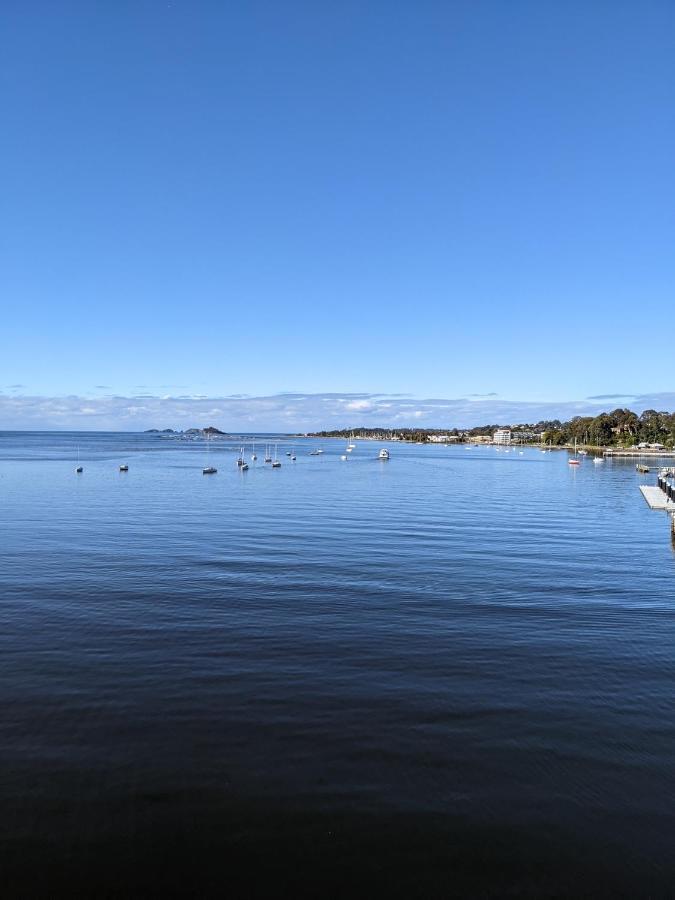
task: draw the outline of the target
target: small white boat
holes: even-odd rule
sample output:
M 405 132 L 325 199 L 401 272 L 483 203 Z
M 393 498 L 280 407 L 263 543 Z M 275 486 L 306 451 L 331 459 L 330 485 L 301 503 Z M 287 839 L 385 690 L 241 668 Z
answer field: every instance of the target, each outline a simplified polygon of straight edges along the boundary
M 344 455 L 341 455 L 340 459 L 343 461 L 347 460 L 348 458 L 346 454 L 342 454 Z
M 383 460 L 389 460 L 390 456 L 388 449 L 384 448 L 383 448 L 379 451 L 378 458 L 378 459 Z
M 257 460 L 257 456 L 255 452 L 255 442 L 253 442 L 252 447 L 252 452 L 251 457 L 252 461 L 256 461 Z
M 275 468 L 281 467 L 281 461 L 278 460 L 277 455 L 277 445 L 275 445 L 275 450 L 274 459 L 272 463 L 272 467 Z
M 272 461 L 271 452 L 268 444 L 266 447 L 264 461 L 266 463 L 271 463 Z
M 119 466 L 119 471 L 122 472 L 128 472 L 129 468 L 129 466 L 125 464 L 123 464 Z
M 603 457 L 594 456 L 593 460 L 594 464 L 603 464 L 605 460 L 604 459 Z
M 202 469 L 204 475 L 209 475 L 217 473 L 217 468 L 207 464 L 207 466 Z M 206 442 L 206 446 L 207 460 L 209 459 L 210 443 L 208 436 L 207 435 Z

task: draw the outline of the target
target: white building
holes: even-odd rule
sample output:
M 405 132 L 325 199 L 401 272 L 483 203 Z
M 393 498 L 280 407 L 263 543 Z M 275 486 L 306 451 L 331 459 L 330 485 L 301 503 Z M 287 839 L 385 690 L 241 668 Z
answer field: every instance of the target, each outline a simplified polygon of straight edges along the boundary
M 494 432 L 493 437 L 493 442 L 500 445 L 509 444 L 511 443 L 511 438 L 512 434 L 510 429 L 499 429 Z

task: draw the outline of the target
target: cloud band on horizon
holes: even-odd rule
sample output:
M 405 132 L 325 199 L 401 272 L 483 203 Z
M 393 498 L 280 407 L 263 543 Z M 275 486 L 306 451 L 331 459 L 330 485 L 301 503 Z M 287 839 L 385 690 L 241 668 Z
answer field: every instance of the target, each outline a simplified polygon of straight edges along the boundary
M 675 391 L 640 395 L 602 395 L 577 401 L 556 402 L 503 400 L 494 395 L 423 399 L 398 394 L 362 393 L 285 393 L 262 396 L 214 396 L 140 394 L 132 396 L 109 395 L 96 397 L 73 395 L 54 397 L 0 393 L 0 430 L 139 430 L 170 427 L 180 429 L 196 426 L 214 425 L 228 431 L 303 431 L 341 427 L 374 426 L 468 427 L 492 423 L 534 422 L 545 419 L 568 419 L 576 415 L 594 415 L 614 407 L 607 400 L 619 398 L 637 412 L 648 408 L 675 409 Z

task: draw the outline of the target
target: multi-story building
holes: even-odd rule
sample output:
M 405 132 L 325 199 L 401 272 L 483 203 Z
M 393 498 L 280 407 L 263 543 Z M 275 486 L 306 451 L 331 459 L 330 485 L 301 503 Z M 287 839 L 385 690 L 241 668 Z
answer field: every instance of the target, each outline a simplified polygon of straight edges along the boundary
M 493 442 L 496 444 L 500 444 L 502 445 L 511 443 L 512 434 L 510 429 L 497 429 L 493 435 Z

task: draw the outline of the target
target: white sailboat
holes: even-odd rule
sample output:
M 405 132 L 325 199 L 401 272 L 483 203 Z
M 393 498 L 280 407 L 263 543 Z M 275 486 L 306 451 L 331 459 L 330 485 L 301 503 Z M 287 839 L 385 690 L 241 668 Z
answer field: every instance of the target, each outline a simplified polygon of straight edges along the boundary
M 577 458 L 577 440 L 575 437 L 574 442 L 574 454 L 573 458 L 568 460 L 568 464 L 574 466 L 579 466 L 580 462 Z
M 281 461 L 278 460 L 277 455 L 278 449 L 278 445 L 275 445 L 275 448 L 274 459 L 272 463 L 272 467 L 275 468 L 281 467 Z
M 208 465 L 210 446 L 210 439 L 207 434 L 206 441 L 206 445 L 207 465 L 203 469 L 203 474 L 208 475 L 217 473 L 217 468 L 209 464 Z
M 255 443 L 253 440 L 252 445 L 252 449 L 251 460 L 255 462 L 257 460 L 257 456 L 255 452 Z

